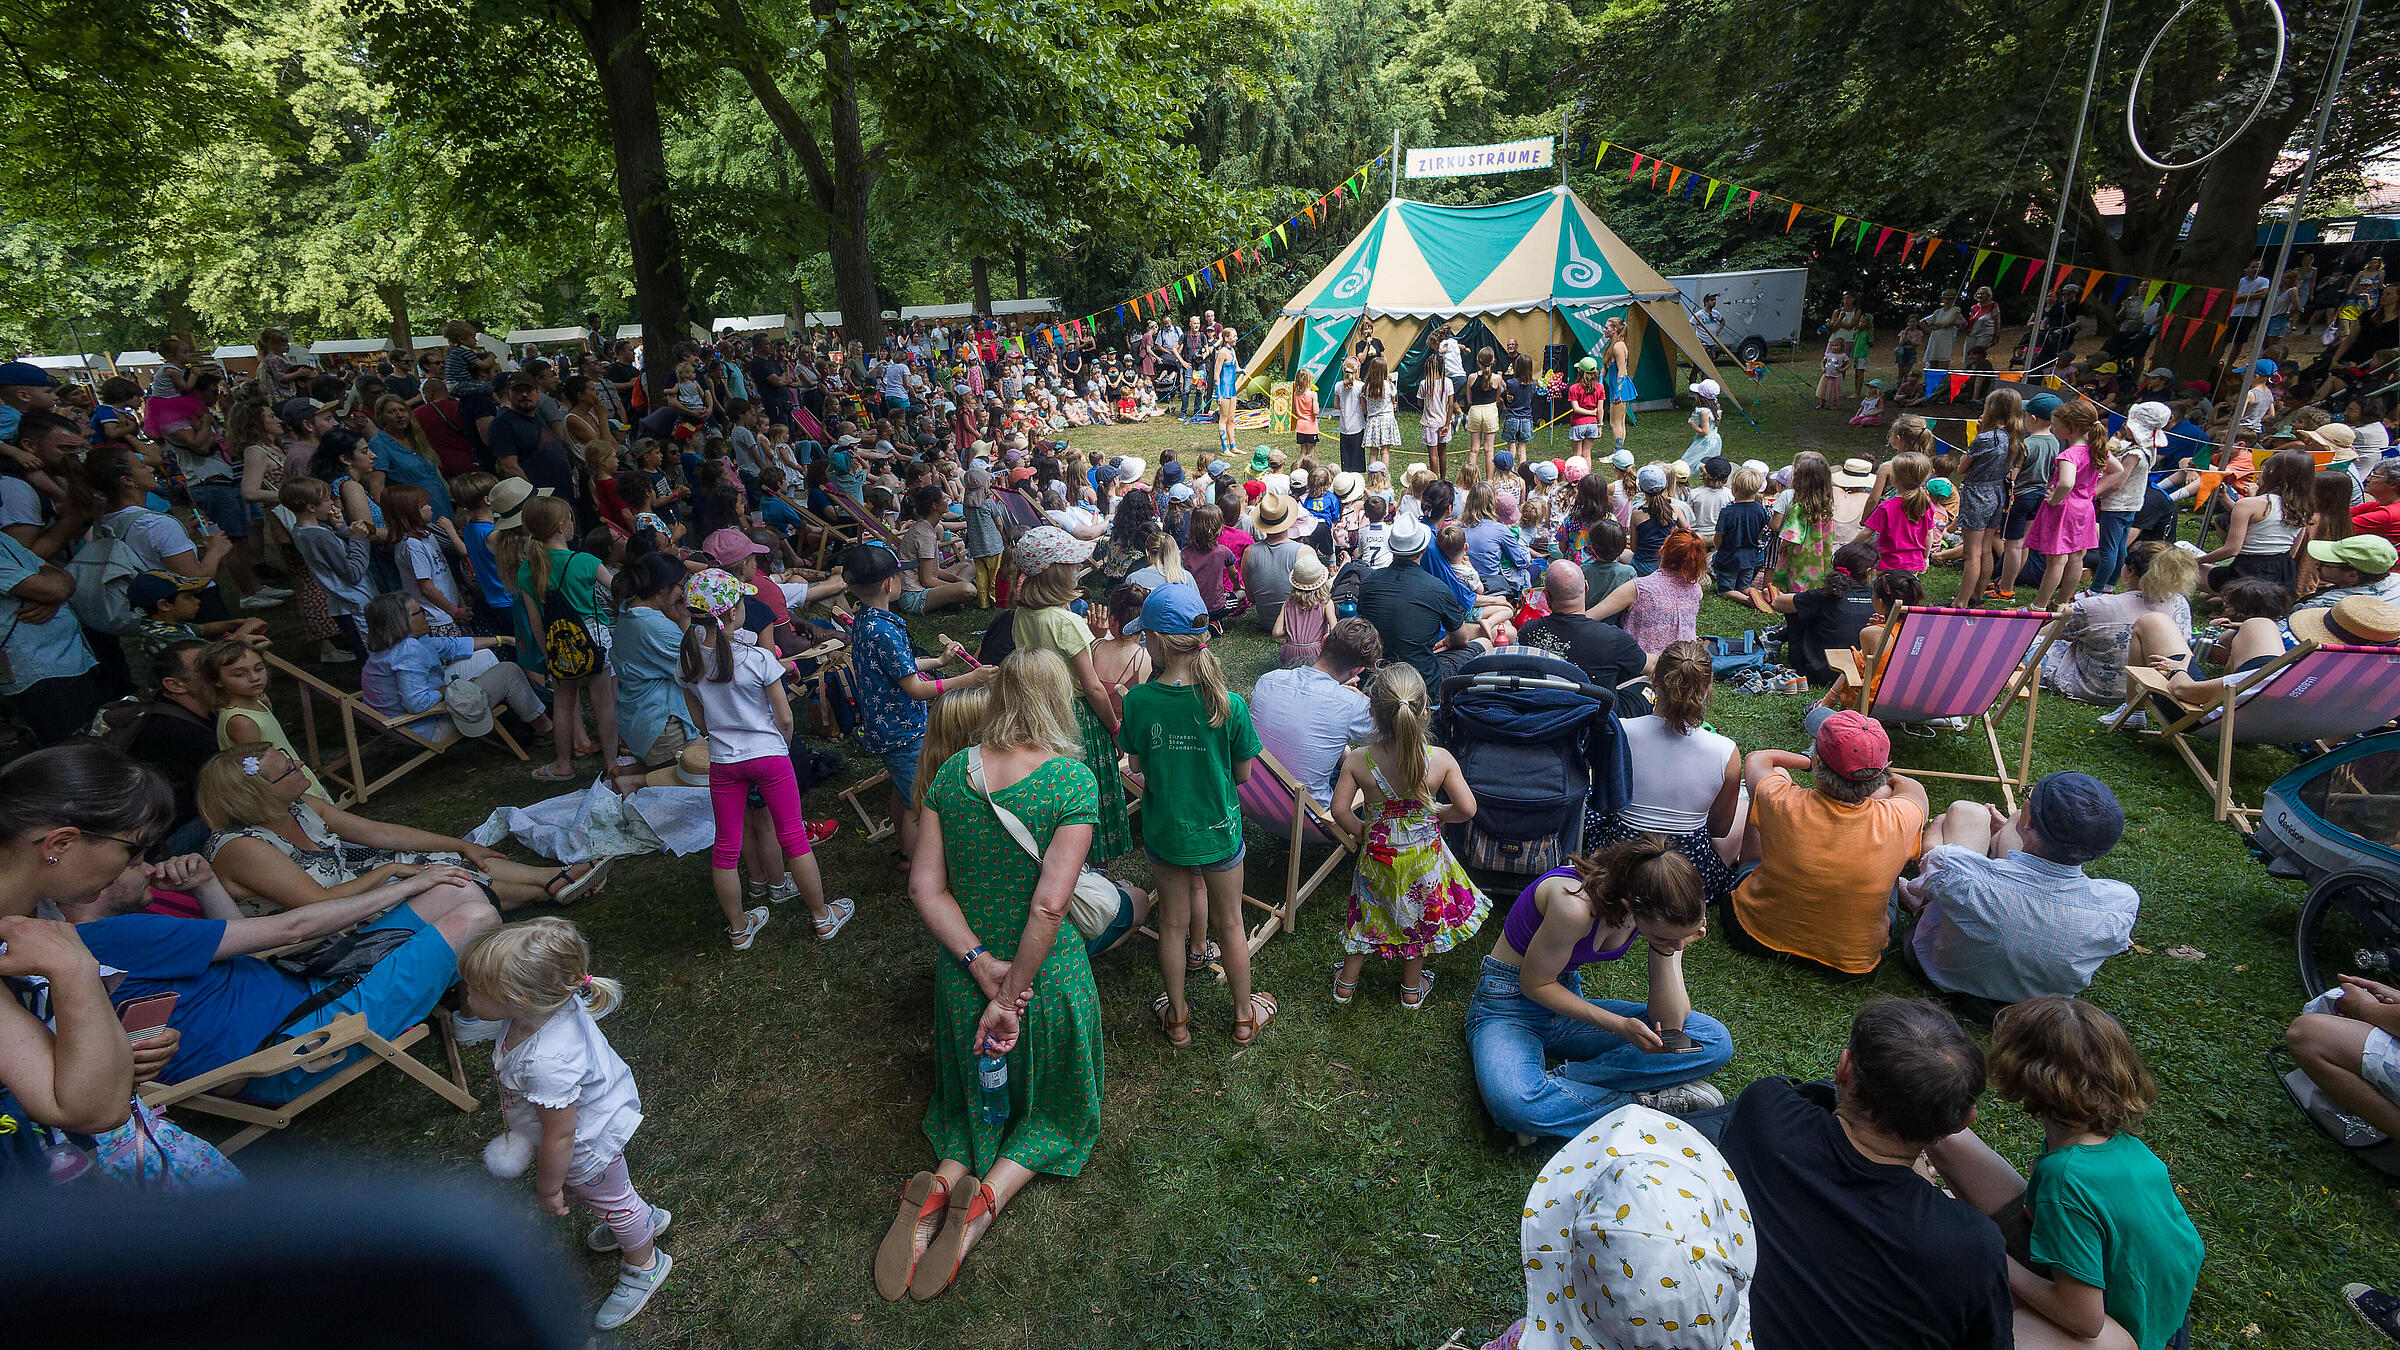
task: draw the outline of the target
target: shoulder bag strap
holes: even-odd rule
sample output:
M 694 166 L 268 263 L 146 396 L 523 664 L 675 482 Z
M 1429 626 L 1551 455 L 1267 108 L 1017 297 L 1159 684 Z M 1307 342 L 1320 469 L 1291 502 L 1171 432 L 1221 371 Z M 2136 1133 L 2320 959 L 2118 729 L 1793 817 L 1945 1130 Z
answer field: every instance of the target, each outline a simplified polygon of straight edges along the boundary
M 968 773 L 971 784 L 1004 828 L 1021 848 L 1040 865 L 1044 856 L 1025 824 L 1016 816 L 1005 808 L 999 807 L 991 797 L 985 779 L 979 747 L 968 747 Z

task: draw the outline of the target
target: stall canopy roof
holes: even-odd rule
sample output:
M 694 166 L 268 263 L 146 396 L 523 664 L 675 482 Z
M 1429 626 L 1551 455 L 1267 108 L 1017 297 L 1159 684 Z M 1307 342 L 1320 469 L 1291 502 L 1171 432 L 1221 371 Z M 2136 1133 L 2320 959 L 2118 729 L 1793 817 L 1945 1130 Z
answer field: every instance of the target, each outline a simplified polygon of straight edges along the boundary
M 104 359 L 82 354 L 27 356 L 17 358 L 40 369 L 49 370 L 102 369 L 107 365 Z
M 507 334 L 504 340 L 511 345 L 573 342 L 580 341 L 586 331 L 578 326 L 553 328 L 513 330 Z
M 377 353 L 395 350 L 390 338 L 375 338 L 324 341 L 313 344 L 309 350 L 314 355 L 351 355 Z
M 162 366 L 167 364 L 166 359 L 158 352 L 146 350 L 120 352 L 113 362 L 119 367 L 132 366 Z

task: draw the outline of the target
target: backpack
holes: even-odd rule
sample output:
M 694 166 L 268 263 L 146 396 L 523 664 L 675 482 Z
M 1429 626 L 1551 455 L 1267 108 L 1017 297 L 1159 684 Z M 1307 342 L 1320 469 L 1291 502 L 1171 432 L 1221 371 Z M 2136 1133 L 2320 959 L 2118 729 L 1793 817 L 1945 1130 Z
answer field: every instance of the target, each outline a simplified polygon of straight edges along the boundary
M 121 637 L 132 635 L 139 630 L 139 621 L 130 604 L 127 590 L 131 576 L 143 570 L 141 561 L 125 537 L 123 524 L 95 523 L 88 539 L 78 548 L 66 569 L 77 585 L 68 605 L 84 628 Z
M 1359 599 L 1369 568 L 1362 562 L 1353 560 L 1342 567 L 1336 574 L 1330 589 L 1330 595 L 1336 610 L 1337 618 L 1348 618 L 1357 616 Z
M 600 653 L 582 619 L 567 601 L 562 585 L 552 585 L 541 603 L 541 640 L 548 668 L 554 678 L 571 680 L 584 678 L 594 673 L 600 665 Z

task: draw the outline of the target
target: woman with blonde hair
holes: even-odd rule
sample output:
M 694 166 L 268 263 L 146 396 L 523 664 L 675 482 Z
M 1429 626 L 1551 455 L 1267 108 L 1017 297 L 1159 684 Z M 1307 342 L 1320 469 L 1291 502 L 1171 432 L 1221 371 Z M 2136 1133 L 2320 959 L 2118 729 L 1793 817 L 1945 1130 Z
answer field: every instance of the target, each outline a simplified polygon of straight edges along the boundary
M 949 960 L 936 963 L 934 982 L 934 1086 L 922 1128 L 939 1161 L 910 1180 L 873 1264 L 876 1289 L 886 1300 L 934 1298 L 950 1285 L 963 1261 L 1006 1204 L 1038 1173 L 1071 1178 L 1082 1170 L 1099 1138 L 1104 1032 L 1086 945 L 1065 924 L 1099 810 L 1097 780 L 1083 761 L 1074 678 L 1056 652 L 1029 645 L 1001 665 L 980 743 L 954 755 L 931 776 L 910 873 L 910 900 Z M 977 1101 L 981 1056 L 1003 1057 L 1009 1109 L 1004 1120 L 990 1121 Z M 1000 812 L 1026 833 L 1023 845 Z
M 2041 673 L 2045 687 L 2079 701 L 2107 706 L 2121 703 L 2126 697 L 2125 669 L 2136 625 L 2145 615 L 2160 614 L 2176 631 L 2191 633 L 2193 616 L 2189 598 L 2200 582 L 2199 564 L 2193 554 L 2168 542 L 2146 541 L 2136 546 L 2126 562 L 2135 587 L 2118 593 L 2086 595 L 2069 605 L 2061 632 L 2044 654 Z
M 1621 723 L 1631 766 L 1630 790 L 1624 806 L 1611 816 L 1587 810 L 1583 846 L 1598 849 L 1646 835 L 1666 836 L 1693 863 L 1711 903 L 1721 902 L 1731 891 L 1734 879 L 1727 863 L 1740 856 L 1742 823 L 1736 814 L 1742 781 L 1742 757 L 1736 742 L 1704 725 L 1713 686 L 1713 668 L 1706 648 L 1696 641 L 1676 641 L 1657 654 L 1650 679 L 1651 716 L 1626 718 Z

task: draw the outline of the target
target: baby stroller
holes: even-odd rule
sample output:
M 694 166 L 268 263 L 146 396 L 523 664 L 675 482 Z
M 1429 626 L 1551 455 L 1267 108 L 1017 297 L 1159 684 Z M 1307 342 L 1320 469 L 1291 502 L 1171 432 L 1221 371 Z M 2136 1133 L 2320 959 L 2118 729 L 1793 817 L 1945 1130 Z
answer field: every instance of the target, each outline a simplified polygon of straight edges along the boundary
M 1434 729 L 1437 741 L 1455 756 L 1477 800 L 1478 812 L 1470 822 L 1447 826 L 1452 850 L 1470 867 L 1532 876 L 1563 864 L 1579 847 L 1587 799 L 1606 813 L 1621 805 L 1630 788 L 1611 690 L 1589 685 L 1580 669 L 1557 657 L 1526 647 L 1509 647 L 1478 657 L 1442 682 Z

